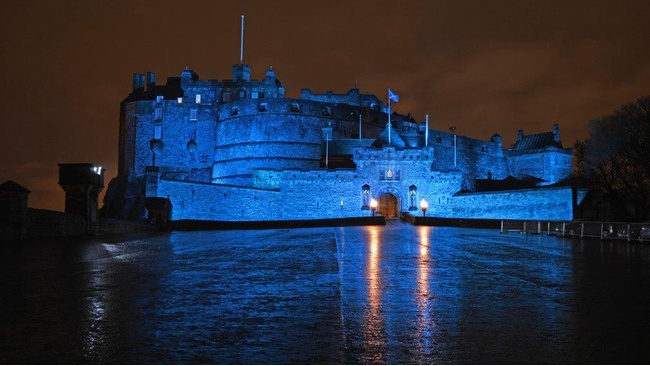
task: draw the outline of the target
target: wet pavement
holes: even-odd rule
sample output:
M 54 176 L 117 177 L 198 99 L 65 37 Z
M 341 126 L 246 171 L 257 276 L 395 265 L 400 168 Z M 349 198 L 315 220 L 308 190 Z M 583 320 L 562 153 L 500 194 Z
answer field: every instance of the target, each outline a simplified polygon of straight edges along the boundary
M 138 235 L 32 241 L 13 245 L 1 242 L 0 362 L 5 363 L 83 363 L 320 364 L 533 363 L 610 364 L 647 363 L 650 359 L 650 248 L 649 244 L 571 240 L 543 235 L 499 234 L 499 230 L 438 227 L 416 227 L 392 221 L 386 226 L 238 231 L 175 232 L 151 236 Z

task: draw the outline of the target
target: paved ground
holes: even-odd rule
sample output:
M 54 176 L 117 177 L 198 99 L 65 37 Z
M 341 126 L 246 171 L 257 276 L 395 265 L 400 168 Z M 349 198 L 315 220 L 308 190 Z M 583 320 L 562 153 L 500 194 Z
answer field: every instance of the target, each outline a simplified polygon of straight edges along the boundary
M 499 234 L 497 230 L 415 227 L 392 221 L 386 226 L 245 231 L 174 232 L 153 237 L 133 236 L 98 237 L 85 240 L 52 240 L 24 243 L 18 247 L 1 247 L 0 359 L 5 363 L 213 363 L 244 364 L 323 363 L 644 363 L 650 358 L 650 264 L 649 245 L 572 240 L 539 235 Z

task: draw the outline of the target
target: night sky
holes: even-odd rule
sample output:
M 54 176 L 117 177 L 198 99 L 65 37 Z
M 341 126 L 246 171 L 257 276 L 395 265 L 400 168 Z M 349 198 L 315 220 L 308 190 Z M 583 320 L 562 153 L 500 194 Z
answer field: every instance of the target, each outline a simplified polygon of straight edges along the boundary
M 178 76 L 187 65 L 203 79 L 230 79 L 232 66 L 239 60 L 240 15 L 246 15 L 244 62 L 252 67 L 252 79 L 261 79 L 271 64 L 287 90 L 287 97 L 299 97 L 299 88 L 309 88 L 314 92 L 345 92 L 357 83 L 361 92 L 375 94 L 385 101 L 388 86 L 401 97 L 393 109 L 421 120 L 429 113 L 434 129 L 446 130 L 455 124 L 458 134 L 486 140 L 497 131 L 509 146 L 520 128 L 529 133 L 549 131 L 558 122 L 565 147 L 587 136 L 589 120 L 610 113 L 623 104 L 650 93 L 649 1 L 319 1 L 24 1 L 4 0 L 0 14 L 0 92 L 0 183 L 11 178 L 31 190 L 30 207 L 63 210 L 65 196 L 58 184 L 58 162 L 92 162 L 107 167 L 106 183 L 116 175 L 120 101 L 131 91 L 132 73 L 156 72 L 159 84 L 169 76 Z

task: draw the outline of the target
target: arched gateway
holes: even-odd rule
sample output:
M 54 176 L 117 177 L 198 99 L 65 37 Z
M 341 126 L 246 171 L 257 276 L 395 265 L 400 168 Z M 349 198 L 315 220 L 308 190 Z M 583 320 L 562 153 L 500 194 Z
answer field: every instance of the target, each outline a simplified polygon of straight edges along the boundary
M 394 194 L 390 193 L 385 193 L 380 196 L 379 205 L 379 210 L 380 214 L 388 218 L 393 218 L 398 217 L 399 213 L 399 202 L 397 198 Z

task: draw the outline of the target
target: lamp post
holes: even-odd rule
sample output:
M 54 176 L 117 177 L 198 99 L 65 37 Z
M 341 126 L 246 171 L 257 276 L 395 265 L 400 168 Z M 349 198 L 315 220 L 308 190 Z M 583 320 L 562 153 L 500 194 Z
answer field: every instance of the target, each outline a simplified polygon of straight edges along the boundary
M 427 216 L 426 215 L 426 212 L 428 208 L 428 203 L 424 198 L 420 201 L 420 205 L 423 213 L 423 217 Z
M 328 127 L 324 127 L 322 130 L 322 136 L 326 143 L 325 160 L 326 169 L 328 169 L 329 151 L 329 143 L 332 139 L 332 131 L 331 122 L 332 121 L 328 122 Z
M 375 199 L 371 199 L 370 203 L 370 207 L 372 211 L 372 216 L 374 216 L 376 210 L 378 205 L 378 203 Z
M 457 140 L 455 130 L 456 130 L 456 126 L 452 126 L 448 128 L 451 130 L 454 135 L 454 157 L 454 167 L 458 166 L 457 165 Z

